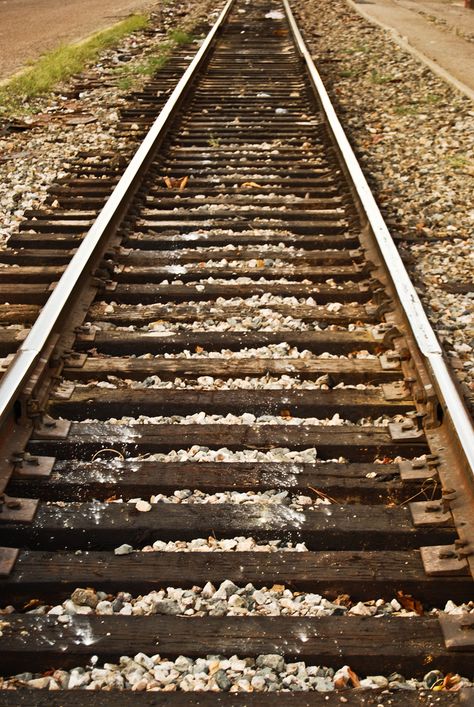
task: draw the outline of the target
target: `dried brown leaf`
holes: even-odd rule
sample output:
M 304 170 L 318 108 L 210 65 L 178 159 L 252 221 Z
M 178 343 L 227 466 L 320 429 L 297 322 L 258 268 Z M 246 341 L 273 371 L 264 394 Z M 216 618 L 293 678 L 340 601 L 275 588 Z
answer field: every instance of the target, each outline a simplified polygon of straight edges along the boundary
M 415 611 L 418 615 L 422 616 L 424 613 L 424 609 L 422 603 L 411 595 L 406 595 L 401 591 L 397 591 L 397 601 L 401 604 L 403 608 L 409 611 Z
M 189 180 L 189 175 L 181 178 L 177 178 L 166 176 L 163 178 L 165 184 L 168 189 L 177 189 L 181 191 L 185 188 Z
M 352 603 L 349 595 L 345 594 L 342 594 L 337 596 L 337 598 L 331 603 L 341 606 L 351 607 Z
M 442 688 L 447 691 L 451 691 L 453 692 L 461 690 L 461 676 L 458 674 L 449 673 L 444 677 Z
M 37 607 L 38 606 L 42 603 L 40 599 L 36 598 L 32 598 L 24 605 L 23 610 L 30 610 Z
M 360 681 L 356 673 L 349 667 L 348 670 L 349 678 L 354 688 L 356 688 L 360 687 Z

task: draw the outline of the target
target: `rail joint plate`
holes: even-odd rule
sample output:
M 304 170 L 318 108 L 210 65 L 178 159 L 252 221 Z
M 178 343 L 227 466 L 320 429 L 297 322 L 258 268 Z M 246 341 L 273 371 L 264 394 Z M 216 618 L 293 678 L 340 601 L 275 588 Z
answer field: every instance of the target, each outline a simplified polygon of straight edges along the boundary
M 37 456 L 29 458 L 23 459 L 15 465 L 14 474 L 17 479 L 37 479 L 48 478 L 51 474 L 53 468 L 56 461 L 56 457 L 44 456 Z
M 408 388 L 406 385 L 405 381 L 401 380 L 402 381 L 396 381 L 389 383 L 381 384 L 381 388 L 386 401 L 394 401 L 409 400 L 411 396 Z
M 420 548 L 420 552 L 425 572 L 429 576 L 447 577 L 460 575 L 469 576 L 469 570 L 467 560 L 458 556 L 455 545 L 446 545 L 444 546 L 429 546 Z
M 401 422 L 388 423 L 388 429 L 393 441 L 401 441 L 418 439 L 424 437 L 424 431 L 416 426 L 415 422 L 409 418 L 407 418 Z
M 45 439 L 64 439 L 68 436 L 71 425 L 71 422 L 67 420 L 51 420 L 42 418 L 44 419 L 34 428 L 33 436 Z
M 82 368 L 85 364 L 89 355 L 85 353 L 72 352 L 64 361 L 65 367 L 72 368 Z
M 4 495 L 0 499 L 0 524 L 5 523 L 23 523 L 27 524 L 32 522 L 36 513 L 39 502 L 37 499 L 13 498 Z
M 438 618 L 443 635 L 445 646 L 448 650 L 457 651 L 474 651 L 474 615 L 470 614 L 456 615 L 440 614 Z
M 380 356 L 379 357 L 380 364 L 382 369 L 387 371 L 400 370 L 401 368 L 401 358 L 398 352 L 393 351 L 388 351 Z
M 409 504 L 412 520 L 415 527 L 444 526 L 453 526 L 454 524 L 451 512 L 444 510 L 442 501 L 424 501 L 422 502 L 413 502 Z
M 17 559 L 19 553 L 19 549 L 15 548 L 7 547 L 0 547 L 0 578 L 5 578 L 9 576 L 12 570 Z
M 432 467 L 427 461 L 419 460 L 415 460 L 414 462 L 404 461 L 399 463 L 400 477 L 403 482 L 422 482 L 431 479 L 438 479 L 438 474 L 436 466 Z

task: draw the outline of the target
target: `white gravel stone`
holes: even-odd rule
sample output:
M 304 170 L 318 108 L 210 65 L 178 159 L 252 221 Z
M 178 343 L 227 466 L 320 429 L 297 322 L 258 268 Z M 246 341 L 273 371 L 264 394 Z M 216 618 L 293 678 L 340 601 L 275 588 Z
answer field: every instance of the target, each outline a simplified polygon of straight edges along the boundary
M 186 589 L 175 587 L 158 588 L 144 595 L 133 596 L 127 592 L 120 592 L 114 596 L 88 589 L 77 588 L 70 597 L 58 606 L 39 605 L 26 613 L 56 616 L 60 622 L 66 617 L 79 613 L 86 608 L 88 614 L 105 615 L 115 614 L 133 616 L 166 615 L 197 616 L 241 616 L 245 615 L 318 617 L 344 614 L 348 616 L 395 617 L 417 616 L 408 602 L 406 609 L 396 600 L 373 599 L 363 602 L 351 602 L 350 597 L 343 595 L 332 601 L 318 594 L 294 591 L 280 584 L 269 586 L 255 587 L 251 582 L 242 587 L 229 580 L 225 580 L 218 586 L 208 582 L 203 587 L 195 586 Z M 456 615 L 474 614 L 474 602 L 458 605 L 449 601 L 444 610 L 426 607 L 425 613 L 435 617 L 442 613 Z M 280 655 L 260 656 L 259 665 L 280 673 L 282 662 Z M 141 652 L 134 659 L 135 666 L 151 670 L 150 658 Z M 94 607 L 79 605 L 76 601 L 89 601 Z M 242 550 L 242 543 L 236 540 L 232 548 Z M 298 664 L 294 664 L 287 672 L 298 672 Z M 243 670 L 246 666 L 243 662 L 238 664 Z M 255 549 L 255 543 L 251 543 L 250 549 Z M 168 544 L 161 543 L 160 550 Z M 1 616 L 6 610 L 0 610 Z M 274 549 L 281 549 L 274 544 Z
M 446 292 L 445 283 L 472 282 L 474 213 L 472 197 L 474 112 L 471 101 L 434 74 L 423 64 L 402 49 L 387 32 L 367 22 L 342 0 L 311 0 L 298 3 L 295 9 L 316 63 L 357 154 L 392 234 L 401 242 L 400 251 L 427 308 L 428 315 L 449 354 L 456 362 L 455 372 L 471 395 L 474 389 L 473 314 L 473 294 Z
M 350 688 L 355 687 L 349 666 L 343 666 L 338 670 L 321 666 L 309 665 L 302 661 L 295 663 L 287 662 L 278 654 L 259 655 L 255 658 L 235 656 L 228 658 L 216 655 L 196 659 L 180 656 L 173 661 L 157 655 L 149 656 L 139 653 L 133 658 L 123 655 L 117 664 L 107 663 L 100 667 L 95 663 L 93 668 L 76 667 L 69 671 L 57 670 L 52 677 L 27 673 L 0 680 L 0 689 L 16 689 L 24 686 L 39 689 L 80 689 L 92 690 L 112 689 L 139 691 L 147 690 L 166 691 L 199 691 L 260 692 L 288 690 L 330 692 L 342 686 L 347 690 L 340 696 L 349 701 L 351 693 Z M 431 687 L 434 681 L 444 677 L 442 673 L 431 671 L 422 680 L 406 679 L 401 675 L 393 674 L 389 676 L 375 675 L 361 680 L 361 688 L 376 689 L 391 687 L 406 689 L 426 689 Z M 472 686 L 468 679 L 458 676 L 451 676 L 451 682 L 456 683 L 460 688 Z
M 401 415 L 388 416 L 384 415 L 377 418 L 362 418 L 354 422 L 343 418 L 337 412 L 330 418 L 323 418 L 309 417 L 303 418 L 286 415 L 268 415 L 254 416 L 248 413 L 237 415 L 230 413 L 226 415 L 210 414 L 201 411 L 190 415 L 156 416 L 141 415 L 137 417 L 126 416 L 119 418 L 110 418 L 106 421 L 112 425 L 117 425 L 121 426 L 142 424 L 157 425 L 161 424 L 190 425 L 200 424 L 205 425 L 217 424 L 222 425 L 248 425 L 257 426 L 261 425 L 316 426 L 332 427 L 345 426 L 355 427 L 360 426 L 369 426 L 384 427 L 393 422 L 401 422 L 405 418 Z M 98 419 L 90 418 L 82 421 L 88 423 L 100 423 Z M 251 422 L 245 421 L 252 418 Z
M 91 388 L 114 389 L 126 388 L 135 389 L 182 389 L 205 390 L 290 390 L 299 389 L 314 390 L 318 389 L 323 390 L 332 389 L 381 390 L 377 385 L 359 383 L 354 385 L 341 383 L 332 386 L 328 385 L 328 376 L 324 374 L 313 380 L 305 380 L 300 377 L 285 374 L 279 377 L 268 375 L 257 377 L 252 377 L 220 379 L 209 376 L 200 376 L 195 379 L 189 378 L 176 378 L 172 380 L 161 379 L 156 374 L 139 381 L 108 376 L 108 381 L 98 381 L 94 380 L 87 383 L 80 381 L 74 381 L 76 388 Z M 291 369 L 291 363 L 287 368 Z
M 135 509 L 140 512 L 148 512 L 150 511 L 152 507 L 151 503 L 150 503 L 145 500 L 139 499 L 135 504 Z
M 129 554 L 133 550 L 132 546 L 131 546 L 127 544 L 123 544 L 116 548 L 115 547 L 114 554 L 117 555 L 122 555 Z

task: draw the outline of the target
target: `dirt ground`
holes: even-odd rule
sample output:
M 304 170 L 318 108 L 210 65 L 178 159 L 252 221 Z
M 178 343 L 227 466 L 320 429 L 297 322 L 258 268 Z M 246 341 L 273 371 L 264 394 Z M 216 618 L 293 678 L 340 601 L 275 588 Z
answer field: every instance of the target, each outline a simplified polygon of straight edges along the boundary
M 46 51 L 53 49 L 62 44 L 79 40 L 92 33 L 107 27 L 131 14 L 158 4 L 155 0 L 0 0 L 0 80 L 6 78 Z

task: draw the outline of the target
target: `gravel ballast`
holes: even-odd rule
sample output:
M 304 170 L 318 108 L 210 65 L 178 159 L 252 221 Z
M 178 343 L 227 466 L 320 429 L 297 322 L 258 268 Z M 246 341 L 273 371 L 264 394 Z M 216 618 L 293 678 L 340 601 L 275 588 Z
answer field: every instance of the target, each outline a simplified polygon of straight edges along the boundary
M 279 654 L 263 654 L 253 658 L 234 655 L 229 658 L 218 655 L 209 655 L 204 658 L 194 658 L 180 656 L 174 660 L 167 660 L 158 654 L 151 656 L 139 652 L 133 657 L 123 655 L 118 663 L 105 663 L 99 666 L 97 656 L 92 657 L 90 664 L 76 667 L 71 670 L 55 670 L 51 676 L 26 672 L 7 679 L 0 678 L 0 689 L 20 689 L 24 687 L 53 690 L 65 689 L 154 691 L 251 692 L 304 692 L 315 691 L 324 693 L 355 688 L 382 690 L 434 690 L 448 689 L 454 691 L 473 685 L 467 678 L 451 674 L 445 675 L 437 670 L 428 671 L 422 680 L 406 678 L 398 673 L 387 675 L 372 675 L 361 678 L 345 664 L 337 670 L 317 665 L 307 665 L 305 661 L 287 662 Z
M 435 75 L 423 64 L 402 50 L 387 32 L 367 22 L 342 0 L 294 0 L 293 7 L 316 64 L 385 218 L 426 307 L 428 315 L 453 363 L 454 369 L 469 397 L 474 389 L 473 293 L 448 293 L 445 288 L 449 283 L 471 282 L 473 263 L 472 233 L 474 224 L 473 182 L 474 172 L 474 107 L 471 101 Z
M 69 167 L 80 152 L 91 151 L 127 154 L 132 146 L 122 138 L 117 137 L 115 129 L 119 121 L 118 109 L 126 104 L 128 93 L 141 87 L 148 80 L 138 71 L 130 88 L 121 88 L 121 68 L 133 75 L 133 66 L 138 66 L 163 48 L 168 31 L 179 28 L 189 32 L 199 23 L 215 21 L 219 10 L 210 0 L 206 0 L 197 6 L 188 2 L 176 4 L 171 2 L 151 16 L 151 26 L 156 30 L 155 34 L 143 32 L 134 33 L 123 39 L 117 47 L 106 51 L 97 63 L 87 69 L 83 76 L 84 82 L 92 82 L 91 88 L 81 91 L 76 99 L 68 95 L 74 87 L 74 81 L 59 87 L 57 93 L 36 99 L 25 105 L 25 115 L 18 117 L 20 122 L 33 127 L 18 133 L 9 133 L 7 120 L 0 121 L 0 183 L 2 187 L 0 198 L 0 246 L 5 245 L 12 234 L 17 232 L 26 210 L 39 208 L 46 198 L 48 188 L 58 180 L 66 176 Z M 189 46 L 190 60 L 197 49 L 197 44 Z M 2 130 L 2 122 L 6 123 L 6 130 Z

